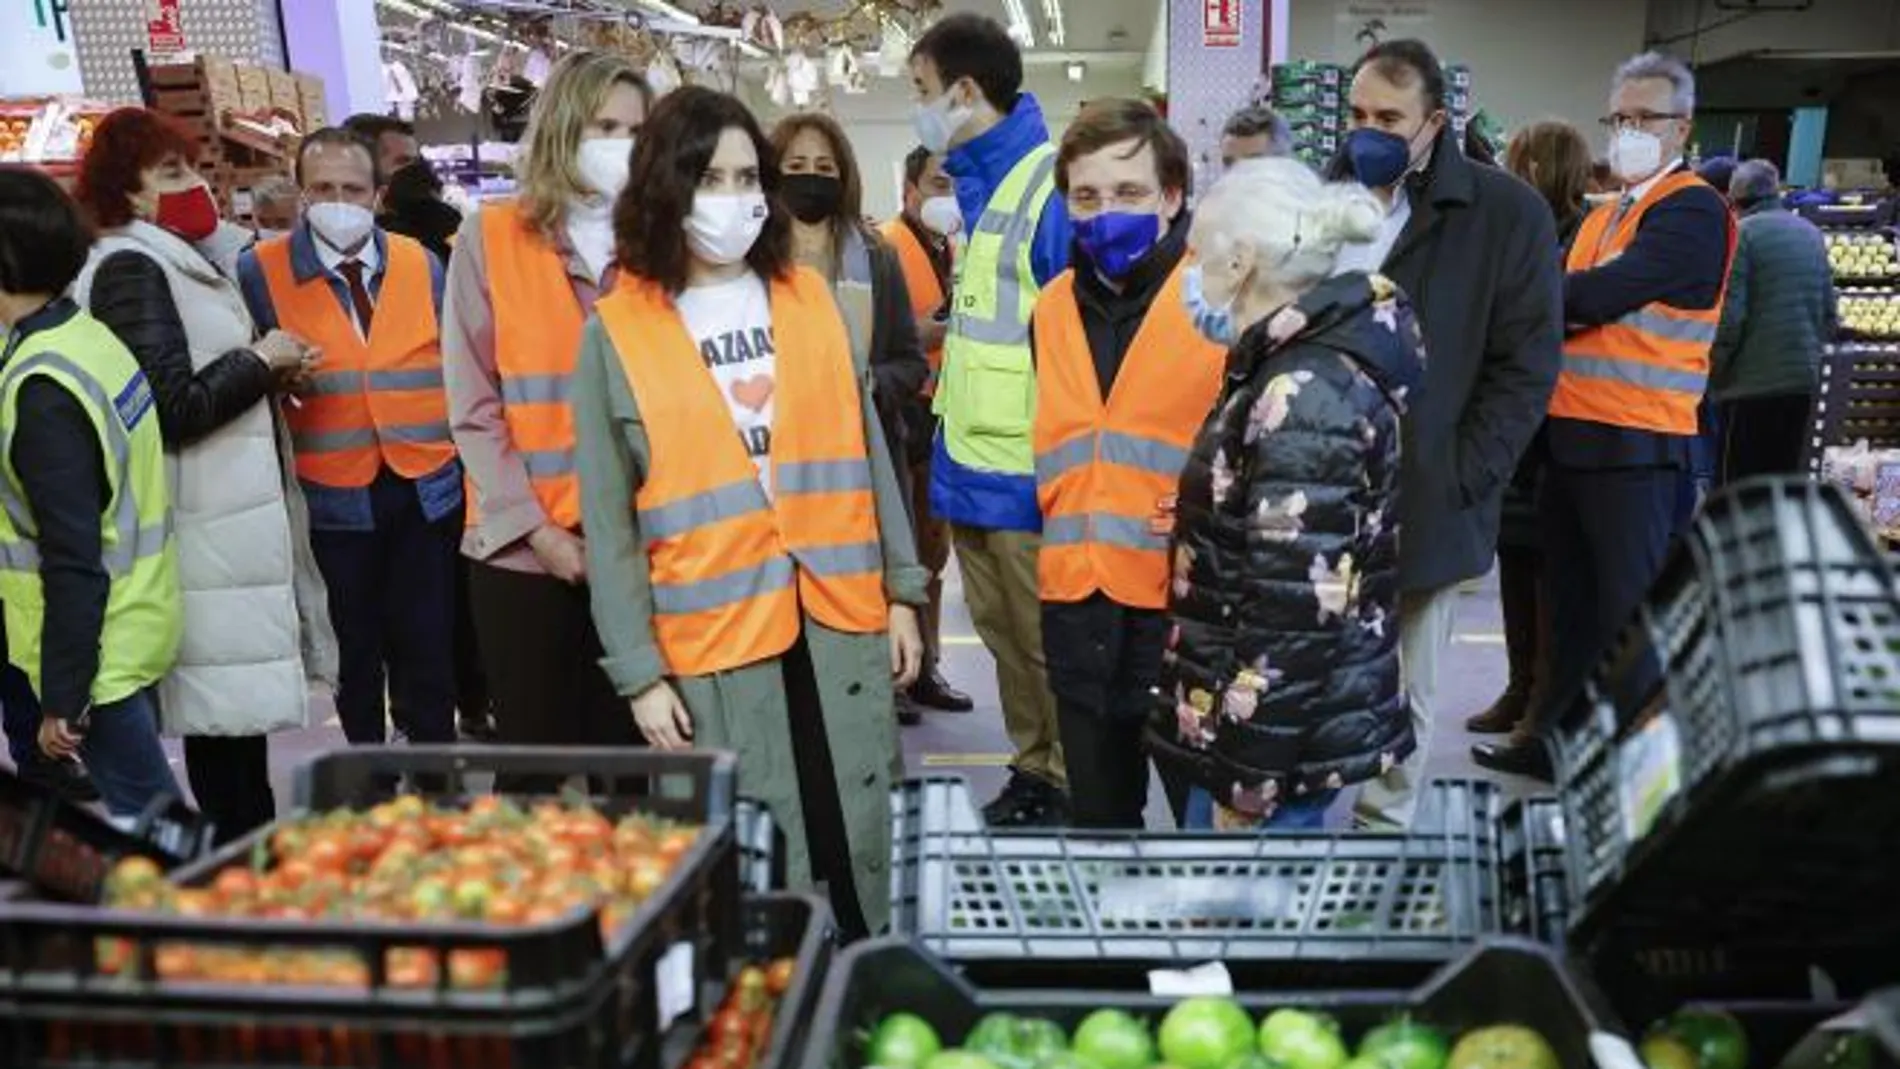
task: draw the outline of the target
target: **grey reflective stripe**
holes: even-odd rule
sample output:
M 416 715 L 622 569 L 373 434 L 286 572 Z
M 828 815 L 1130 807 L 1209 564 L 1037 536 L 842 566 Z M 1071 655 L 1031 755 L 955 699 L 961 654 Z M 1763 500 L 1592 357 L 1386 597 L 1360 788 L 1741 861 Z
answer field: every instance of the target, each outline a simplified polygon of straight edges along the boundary
M 383 438 L 404 443 L 422 443 L 449 442 L 451 438 L 449 426 L 445 420 L 420 424 L 396 424 L 377 428 L 375 433 Z
M 364 392 L 365 388 L 377 390 L 408 390 L 441 389 L 444 384 L 441 368 L 435 368 L 370 371 L 337 371 L 317 374 L 303 391 L 305 395 L 334 395 Z
M 163 551 L 172 532 L 170 514 L 157 525 L 141 526 L 134 522 L 130 528 L 117 528 L 117 543 L 104 546 L 103 561 L 109 576 L 116 578 L 128 575 L 140 560 L 159 555 Z M 0 541 L 0 568 L 17 571 L 37 571 L 41 563 L 36 543 L 25 540 L 9 542 Z
M 1101 435 L 1101 458 L 1103 462 L 1142 469 L 1171 478 L 1179 476 L 1188 459 L 1187 450 L 1159 440 L 1110 431 Z
M 1705 391 L 1707 375 L 1668 368 L 1615 357 L 1565 352 L 1563 356 L 1563 371 L 1569 374 L 1647 388 L 1699 394 Z
M 297 450 L 307 453 L 325 453 L 375 447 L 377 435 L 373 429 L 365 427 L 339 431 L 314 432 L 310 431 L 298 431 L 293 434 L 293 442 Z
M 533 374 L 535 375 L 503 376 L 501 383 L 501 393 L 505 403 L 514 404 L 545 403 L 564 403 L 569 399 L 571 376 L 559 374 Z
M 840 460 L 778 463 L 774 469 L 774 485 L 776 492 L 783 494 L 811 494 L 868 491 L 872 488 L 871 470 L 867 460 Z
M 530 478 L 540 478 L 572 474 L 576 469 L 575 455 L 572 450 L 525 450 L 518 453 Z
M 1640 308 L 1619 318 L 1617 324 L 1645 332 L 1667 340 L 1713 344 L 1717 334 L 1717 324 L 1669 317 L 1646 308 Z
M 1091 462 L 1095 454 L 1095 436 L 1090 433 L 1084 433 L 1049 450 L 1038 454 L 1035 461 L 1037 481 L 1041 485 L 1047 485 L 1068 472 Z
M 971 233 L 984 233 L 1001 235 L 1008 233 L 1015 218 L 1015 213 L 986 208 Z
M 644 536 L 650 540 L 676 537 L 696 528 L 751 513 L 767 511 L 770 506 L 756 478 L 748 478 L 654 508 L 641 511 L 638 518 Z
M 875 541 L 848 545 L 810 547 L 793 551 L 793 555 L 799 564 L 812 574 L 820 576 L 846 576 L 881 571 L 883 567 L 882 549 Z
M 707 611 L 787 588 L 791 585 L 794 574 L 794 563 L 786 557 L 775 557 L 760 564 L 701 581 L 673 584 L 654 583 L 652 590 L 655 612 L 675 615 Z
M 1065 515 L 1048 518 L 1044 524 L 1041 541 L 1043 545 L 1081 545 L 1089 543 L 1109 544 L 1137 550 L 1164 552 L 1167 547 L 1167 538 L 1151 532 L 1148 518 L 1123 516 L 1109 513 L 1090 513 Z
M 358 372 L 329 372 L 316 374 L 301 392 L 305 396 L 335 395 L 362 392 L 362 378 Z
M 1052 151 L 1043 155 L 1035 165 L 1023 190 L 1021 202 L 1008 212 L 986 209 L 978 222 L 976 233 L 996 235 L 999 244 L 993 318 L 983 319 L 953 310 L 951 332 L 967 340 L 983 344 L 1015 347 L 1029 344 L 1030 324 L 1022 309 L 1022 296 L 1026 281 L 1022 276 L 1022 263 L 1025 251 L 1033 236 L 1041 212 L 1027 210 L 1039 206 L 1039 195 L 1053 173 L 1056 154 Z

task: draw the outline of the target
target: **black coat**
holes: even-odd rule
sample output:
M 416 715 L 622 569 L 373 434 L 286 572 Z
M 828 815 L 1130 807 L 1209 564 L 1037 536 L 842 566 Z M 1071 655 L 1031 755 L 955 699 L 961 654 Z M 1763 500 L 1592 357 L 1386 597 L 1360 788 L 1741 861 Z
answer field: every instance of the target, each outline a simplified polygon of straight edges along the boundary
M 1549 206 L 1532 188 L 1502 170 L 1469 161 L 1447 135 L 1440 134 L 1430 169 L 1407 182 L 1412 215 L 1381 270 L 1412 297 L 1429 355 L 1423 387 L 1409 409 L 1405 426 L 1402 584 L 1406 590 L 1434 589 L 1488 572 L 1495 551 L 1502 494 L 1545 415 L 1560 367 L 1564 276 L 1551 251 L 1558 243 Z
M 1352 272 L 1324 283 L 1293 307 L 1251 328 L 1231 353 L 1221 396 L 1197 439 L 1180 483 L 1170 605 L 1173 625 L 1163 663 L 1159 702 L 1146 735 L 1154 753 L 1228 804 L 1240 792 L 1260 792 L 1255 802 L 1367 780 L 1409 755 L 1415 744 L 1399 663 L 1399 573 L 1402 415 L 1423 374 L 1421 336 L 1402 295 L 1385 279 Z

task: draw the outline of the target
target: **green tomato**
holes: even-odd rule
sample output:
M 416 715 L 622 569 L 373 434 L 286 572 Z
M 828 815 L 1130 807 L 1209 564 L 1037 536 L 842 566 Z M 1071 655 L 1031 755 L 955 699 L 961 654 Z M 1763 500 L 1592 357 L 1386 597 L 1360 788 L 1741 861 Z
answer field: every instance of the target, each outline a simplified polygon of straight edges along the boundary
M 1337 1023 L 1323 1015 L 1291 1009 L 1273 1011 L 1261 1024 L 1258 1034 L 1258 1047 L 1261 1053 L 1289 1069 L 1341 1069 L 1352 1057 L 1339 1033 Z
M 1679 1039 L 1665 1033 L 1653 1033 L 1644 1039 L 1639 1046 L 1639 1055 L 1646 1069 L 1698 1069 L 1698 1061 L 1693 1051 Z
M 913 1013 L 896 1013 L 884 1018 L 870 1037 L 866 1052 L 866 1064 L 884 1069 L 919 1069 L 942 1049 L 940 1038 L 934 1028 L 922 1018 Z
M 1082 1021 L 1075 1031 L 1071 1045 L 1075 1052 L 1102 1069 L 1150 1069 L 1156 1058 L 1155 1044 L 1146 1025 L 1122 1010 L 1104 1009 L 1093 1013 Z
M 936 1053 L 924 1063 L 923 1069 L 999 1069 L 996 1063 L 988 1057 L 965 1050 L 951 1049 Z
M 1466 1033 L 1453 1048 L 1448 1063 L 1448 1069 L 1563 1069 L 1556 1055 L 1542 1035 L 1533 1029 L 1516 1025 L 1495 1025 Z
M 1164 1060 L 1179 1069 L 1225 1069 L 1232 1062 L 1253 1049 L 1254 1037 L 1253 1024 L 1248 1014 L 1230 999 L 1201 996 L 1187 999 L 1175 1005 L 1164 1018 L 1159 1031 L 1159 1050 Z
M 1748 1046 L 1746 1033 L 1739 1021 L 1728 1012 L 1700 1009 L 1682 1009 L 1673 1014 L 1662 1023 L 1661 1031 L 1679 1040 L 1696 1055 L 1699 1069 L 1746 1069 L 1748 1062 Z
M 1418 1023 L 1407 1017 L 1399 1017 L 1370 1031 L 1361 1040 L 1358 1051 L 1359 1059 L 1370 1061 L 1387 1069 L 1443 1069 L 1449 1054 L 1450 1044 L 1445 1035 L 1438 1030 Z
M 1100 1065 L 1073 1051 L 1061 1050 L 1045 1056 L 1036 1064 L 1035 1069 L 1103 1069 Z

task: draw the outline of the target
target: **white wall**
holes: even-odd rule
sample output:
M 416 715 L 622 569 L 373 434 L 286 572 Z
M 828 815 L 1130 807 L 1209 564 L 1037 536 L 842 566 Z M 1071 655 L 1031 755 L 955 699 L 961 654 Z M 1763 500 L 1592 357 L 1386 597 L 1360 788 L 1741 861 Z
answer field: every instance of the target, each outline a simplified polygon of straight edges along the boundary
M 1357 54 L 1336 54 L 1340 16 L 1364 19 L 1368 14 L 1397 13 L 1389 22 L 1398 35 L 1422 35 L 1445 62 L 1466 64 L 1472 69 L 1474 102 L 1510 129 L 1544 118 L 1561 118 L 1576 124 L 1596 141 L 1594 120 L 1603 113 L 1614 66 L 1642 49 L 1649 0 L 1416 0 L 1377 2 L 1354 0 L 1292 0 L 1288 57 L 1351 64 Z
M 1750 51 L 1769 49 L 1785 51 L 1866 51 L 1900 47 L 1900 0 L 1813 0 L 1805 11 L 1739 13 L 1719 10 L 1706 0 L 1701 3 L 1700 33 L 1697 20 L 1698 0 L 1651 0 L 1647 24 L 1649 38 L 1666 41 L 1668 50 L 1703 63 Z
M 857 96 L 833 94 L 833 114 L 847 130 L 865 180 L 865 212 L 881 220 L 897 213 L 899 206 L 893 176 L 904 158 L 917 144 L 912 127 L 913 93 L 908 79 L 873 78 L 871 93 Z M 1092 68 L 1082 83 L 1069 83 L 1061 67 L 1030 67 L 1025 74 L 1025 89 L 1037 95 L 1054 138 L 1058 139 L 1085 99 L 1139 94 L 1139 65 L 1130 65 L 1116 69 L 1098 71 Z M 767 127 L 792 110 L 775 107 L 755 85 L 747 90 L 746 100 Z

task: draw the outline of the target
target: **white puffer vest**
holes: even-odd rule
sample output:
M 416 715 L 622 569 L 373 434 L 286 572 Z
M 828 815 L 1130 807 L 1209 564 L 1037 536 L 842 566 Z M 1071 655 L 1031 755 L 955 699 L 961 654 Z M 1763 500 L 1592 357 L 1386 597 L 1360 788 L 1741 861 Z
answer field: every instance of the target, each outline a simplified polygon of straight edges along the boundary
M 306 724 L 309 680 L 334 681 L 337 655 L 322 581 L 308 544 L 308 517 L 291 471 L 290 444 L 268 398 L 200 441 L 168 455 L 183 593 L 184 637 L 174 670 L 160 683 L 161 717 L 166 734 L 227 736 L 260 734 Z M 238 288 L 188 243 L 149 223 L 137 222 L 102 235 L 73 291 L 76 299 L 88 307 L 94 272 L 107 257 L 124 250 L 144 254 L 163 267 L 187 335 L 194 371 L 254 340 L 255 328 Z

